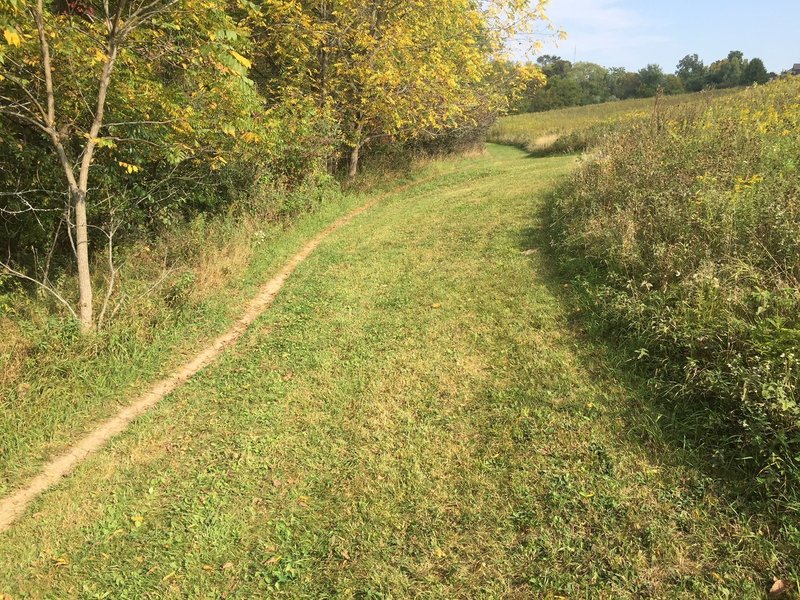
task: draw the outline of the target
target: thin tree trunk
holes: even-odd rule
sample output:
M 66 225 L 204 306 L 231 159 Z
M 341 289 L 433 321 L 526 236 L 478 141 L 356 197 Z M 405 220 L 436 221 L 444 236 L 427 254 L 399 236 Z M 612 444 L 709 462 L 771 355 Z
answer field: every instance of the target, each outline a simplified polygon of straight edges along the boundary
M 83 330 L 87 331 L 94 328 L 93 308 L 93 296 L 90 273 L 88 239 L 88 224 L 86 210 L 86 198 L 88 190 L 89 174 L 98 137 L 103 124 L 103 119 L 107 94 L 118 49 L 114 39 L 109 41 L 108 57 L 104 65 L 99 84 L 96 109 L 94 119 L 90 128 L 81 163 L 77 181 L 77 187 L 70 190 L 74 200 L 75 215 L 76 253 L 78 271 L 79 305 L 80 324 Z
M 85 331 L 93 328 L 93 295 L 90 272 L 88 242 L 88 224 L 86 211 L 85 192 L 78 190 L 72 190 L 71 195 L 73 199 L 75 214 L 75 223 L 76 255 L 78 271 L 79 305 L 79 317 L 81 326 Z
M 357 175 L 358 171 L 358 167 L 360 156 L 361 144 L 359 143 L 352 148 L 350 157 L 349 166 L 349 177 L 353 178 Z
M 358 124 L 355 129 L 353 137 L 354 141 L 351 150 L 349 165 L 349 177 L 354 178 L 358 172 L 360 153 L 364 145 L 364 131 L 365 127 L 361 116 L 359 116 L 357 120 Z

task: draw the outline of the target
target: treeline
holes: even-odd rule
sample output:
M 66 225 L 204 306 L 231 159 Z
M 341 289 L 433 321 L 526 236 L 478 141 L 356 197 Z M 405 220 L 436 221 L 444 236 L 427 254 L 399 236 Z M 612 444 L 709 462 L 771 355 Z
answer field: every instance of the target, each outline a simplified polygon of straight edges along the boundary
M 544 20 L 543 2 L 446 0 L 432 4 L 403 0 L 0 0 L 0 217 L 3 255 L 0 270 L 0 301 L 23 281 L 29 290 L 38 288 L 89 329 L 103 319 L 120 280 L 114 249 L 127 239 L 150 236 L 200 212 L 228 210 L 244 197 L 251 203 L 342 169 L 355 176 L 363 153 L 384 147 L 455 144 L 473 138 L 507 107 L 514 90 L 537 73 L 501 60 L 506 41 Z
M 700 91 L 704 89 L 721 89 L 765 83 L 774 75 L 768 73 L 762 60 L 758 58 L 746 59 L 741 51 L 731 51 L 727 57 L 706 66 L 697 54 L 688 55 L 679 62 L 674 74 L 665 73 L 658 64 L 650 64 L 635 73 L 622 68 L 606 68 L 597 64 L 586 62 L 573 63 L 557 56 L 543 55 L 536 62 L 547 79 L 544 86 L 532 80 L 513 108 L 518 112 L 537 112 L 573 106 L 579 106 L 624 99 L 653 97 L 660 91 L 668 95 Z

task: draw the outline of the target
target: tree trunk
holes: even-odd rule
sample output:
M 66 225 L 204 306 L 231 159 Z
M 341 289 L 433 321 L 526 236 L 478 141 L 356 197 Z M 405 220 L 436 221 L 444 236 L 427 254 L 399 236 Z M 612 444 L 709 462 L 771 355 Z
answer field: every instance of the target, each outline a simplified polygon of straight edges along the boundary
M 357 175 L 358 171 L 358 165 L 360 156 L 361 144 L 357 144 L 352 148 L 350 157 L 349 168 L 349 177 L 353 178 Z
M 88 226 L 85 199 L 86 195 L 85 191 L 74 189 L 72 194 L 75 212 L 75 227 L 76 253 L 78 272 L 79 304 L 79 315 L 81 327 L 85 332 L 93 328 L 93 296 L 90 272 L 88 244 Z

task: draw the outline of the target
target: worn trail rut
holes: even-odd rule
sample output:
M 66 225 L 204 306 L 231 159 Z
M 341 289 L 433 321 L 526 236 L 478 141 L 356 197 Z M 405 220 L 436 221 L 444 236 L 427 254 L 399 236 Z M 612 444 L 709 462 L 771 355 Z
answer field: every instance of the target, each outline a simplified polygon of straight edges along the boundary
M 374 199 L 331 224 L 306 244 L 287 262 L 278 274 L 265 283 L 240 317 L 226 332 L 218 337 L 191 360 L 163 379 L 154 384 L 147 392 L 113 416 L 102 422 L 92 431 L 73 446 L 45 464 L 38 475 L 21 488 L 0 500 L 0 532 L 7 530 L 19 518 L 23 515 L 30 503 L 42 493 L 68 475 L 83 461 L 100 450 L 115 436 L 123 431 L 137 418 L 145 413 L 160 401 L 218 358 L 224 350 L 238 341 L 247 330 L 264 312 L 272 303 L 290 276 L 328 236 L 380 201 L 385 195 Z M 401 191 L 411 185 L 393 191 Z

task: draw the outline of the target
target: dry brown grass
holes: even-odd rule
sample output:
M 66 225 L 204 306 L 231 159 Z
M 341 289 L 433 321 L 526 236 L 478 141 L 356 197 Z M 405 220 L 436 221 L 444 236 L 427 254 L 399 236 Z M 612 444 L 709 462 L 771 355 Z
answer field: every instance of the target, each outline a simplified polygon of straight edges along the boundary
M 3 334 L 0 338 L 0 390 L 18 380 L 26 356 L 32 345 L 31 341 L 25 338 L 20 329 L 18 324 L 8 317 L 0 317 L 0 330 Z
M 193 262 L 187 267 L 197 274 L 190 295 L 191 300 L 196 302 L 201 301 L 216 293 L 230 282 L 232 278 L 240 277 L 246 270 L 252 259 L 254 251 L 253 242 L 253 235 L 258 229 L 253 221 L 245 220 L 230 239 L 218 240 L 203 249 Z

